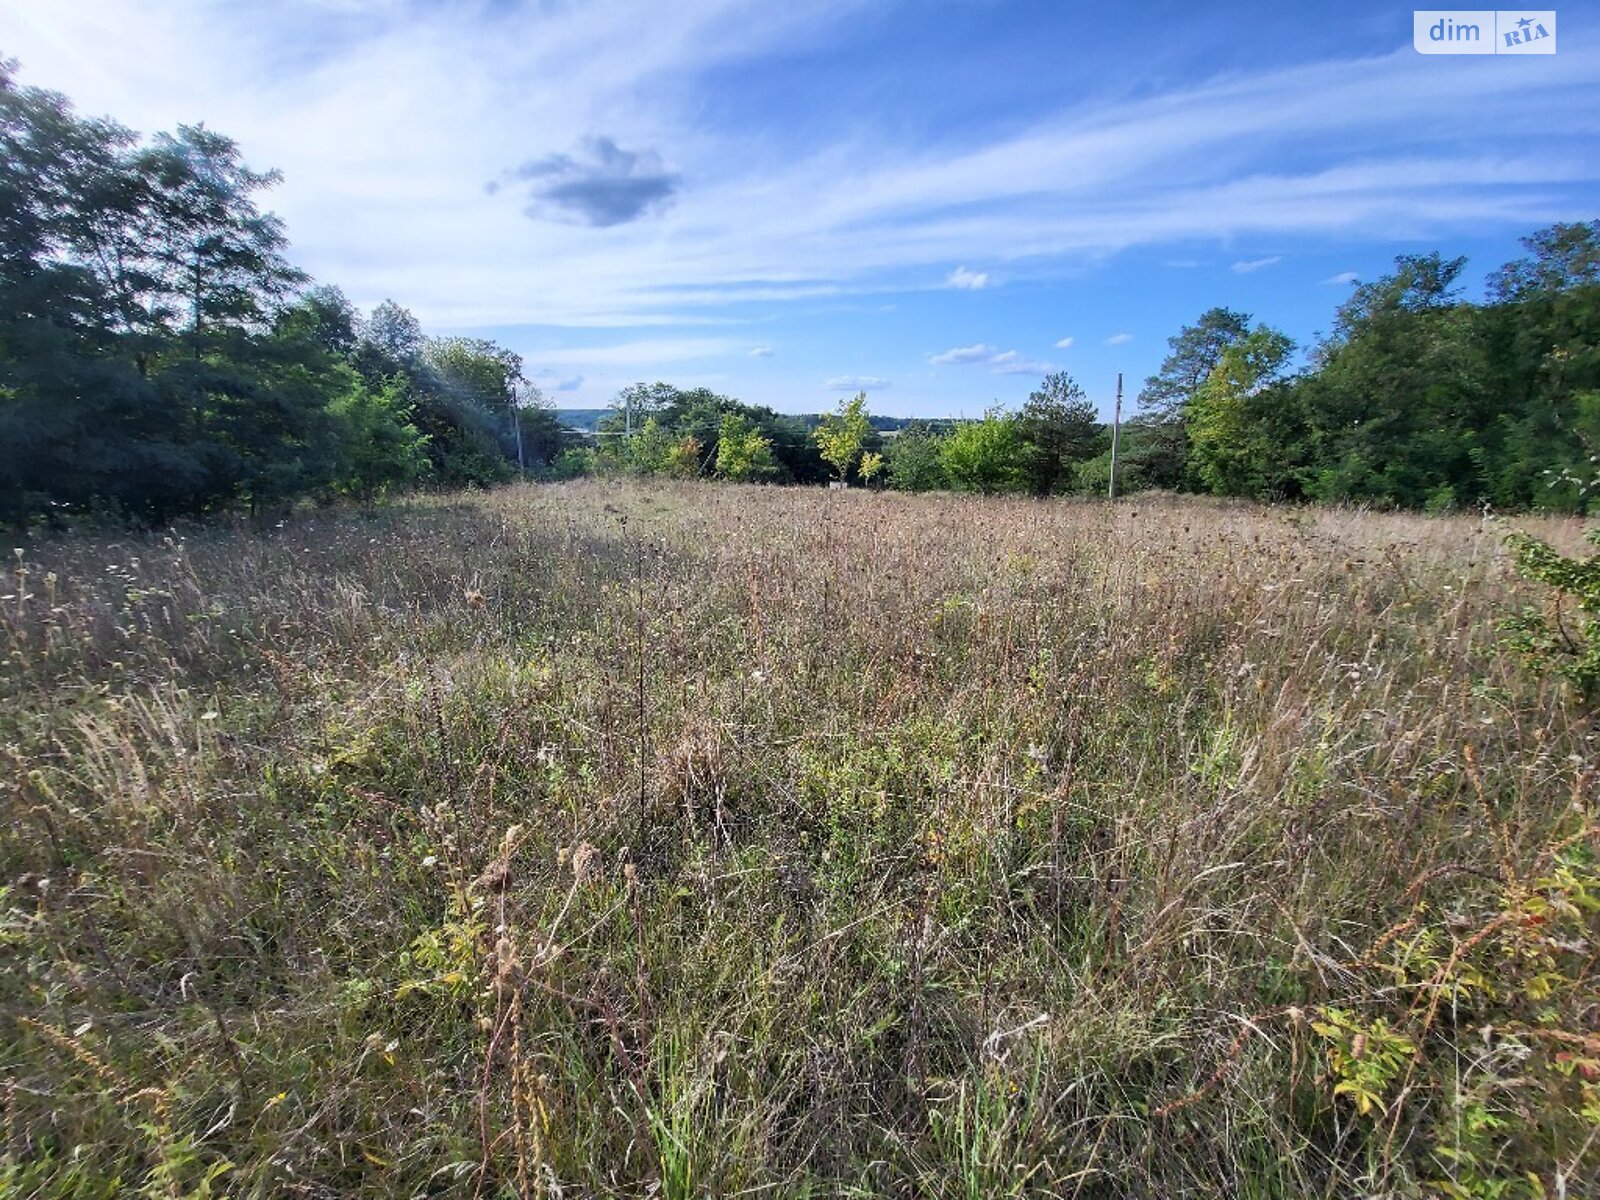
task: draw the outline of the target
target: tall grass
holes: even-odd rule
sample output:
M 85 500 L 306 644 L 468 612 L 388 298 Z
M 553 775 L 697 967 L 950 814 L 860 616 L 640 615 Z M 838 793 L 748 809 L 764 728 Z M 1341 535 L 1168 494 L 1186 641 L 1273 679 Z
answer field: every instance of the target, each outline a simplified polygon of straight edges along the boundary
M 1298 1196 L 1587 1194 L 1600 1173 L 1595 727 L 1500 651 L 1496 620 L 1527 600 L 1493 529 L 1474 519 L 1273 510 L 1154 500 L 1119 505 L 585 482 L 245 528 L 44 543 L 18 551 L 0 584 L 3 920 L 0 935 L 5 1196 Z M 1575 527 L 1533 522 L 1541 536 L 1574 546 Z

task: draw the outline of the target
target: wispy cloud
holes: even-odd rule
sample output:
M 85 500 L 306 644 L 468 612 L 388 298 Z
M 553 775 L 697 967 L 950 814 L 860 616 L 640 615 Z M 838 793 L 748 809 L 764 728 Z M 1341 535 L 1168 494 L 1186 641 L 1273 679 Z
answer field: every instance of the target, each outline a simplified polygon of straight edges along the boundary
M 1067 336 L 1058 340 L 1054 343 L 1054 347 L 1058 349 L 1069 349 L 1075 344 L 1075 338 L 1072 336 Z
M 1017 350 L 1001 351 L 987 344 L 980 343 L 974 345 L 955 348 L 929 358 L 930 363 L 938 365 L 984 365 L 989 367 L 992 373 L 997 375 L 1046 374 L 1055 369 L 1051 363 L 1025 357 Z
M 891 380 L 865 375 L 843 375 L 828 379 L 824 385 L 828 390 L 843 391 L 863 391 L 884 390 L 890 388 L 892 384 Z
M 1355 271 L 1344 271 L 1322 281 L 1324 285 L 1348 285 L 1358 282 L 1359 276 Z
M 1000 375 L 1047 375 L 1056 369 L 1051 363 L 1023 357 L 1013 352 L 996 357 L 992 366 L 992 373 Z
M 1274 266 L 1283 260 L 1281 254 L 1258 259 L 1239 261 L 1233 263 L 1230 269 L 1235 273 L 1243 274 L 1256 272 Z
M 758 346 L 749 350 L 748 356 L 754 358 L 771 358 L 775 353 L 772 347 L 766 346 Z
M 995 347 L 982 343 L 953 348 L 944 352 L 930 356 L 929 361 L 936 365 L 972 364 L 990 360 L 997 352 Z
M 777 120 L 757 128 L 706 119 L 726 65 L 760 65 L 772 51 L 825 45 L 864 0 L 826 0 L 774 9 L 755 0 L 686 0 L 654 9 L 621 0 L 579 4 L 295 3 L 271 7 L 172 0 L 128 19 L 125 0 L 76 0 L 72 5 L 0 0 L 8 51 L 24 59 L 24 79 L 68 91 L 88 113 L 109 112 L 146 131 L 201 117 L 239 140 L 252 165 L 283 167 L 286 181 L 270 201 L 288 223 L 297 262 L 367 305 L 392 294 L 432 328 L 543 323 L 571 328 L 694 321 L 708 307 L 942 287 L 1006 293 L 990 277 L 1063 275 L 1132 248 L 1153 247 L 1174 266 L 1210 259 L 1213 242 L 1291 246 L 1295 236 L 1373 243 L 1483 231 L 1524 232 L 1548 221 L 1590 215 L 1600 175 L 1600 49 L 1576 44 L 1517 72 L 1492 57 L 1459 59 L 1436 71 L 1411 51 L 1222 73 L 1128 96 L 1084 89 L 1082 100 L 1010 111 L 1003 126 L 965 120 L 918 140 L 869 111 L 841 139 L 799 141 Z M 1463 113 L 1472 114 L 1472 143 L 1462 143 Z
M 1104 344 L 1109 347 L 1116 347 L 1126 345 L 1134 341 L 1134 335 L 1126 332 L 1120 332 L 1107 338 Z

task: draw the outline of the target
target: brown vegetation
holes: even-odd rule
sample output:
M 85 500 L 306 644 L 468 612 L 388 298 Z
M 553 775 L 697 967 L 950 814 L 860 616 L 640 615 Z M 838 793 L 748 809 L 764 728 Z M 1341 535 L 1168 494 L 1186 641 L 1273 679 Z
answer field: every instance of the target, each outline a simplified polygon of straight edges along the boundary
M 589 482 L 298 518 L 277 529 L 64 540 L 18 551 L 0 588 L 3 911 L 0 938 L 5 1196 L 232 1195 L 1577 1196 L 1600 1177 L 1595 728 L 1500 648 L 1495 623 L 1527 598 L 1495 529 L 1477 520 L 1148 500 L 1127 505 Z M 1541 536 L 1576 547 L 1576 526 L 1533 521 Z

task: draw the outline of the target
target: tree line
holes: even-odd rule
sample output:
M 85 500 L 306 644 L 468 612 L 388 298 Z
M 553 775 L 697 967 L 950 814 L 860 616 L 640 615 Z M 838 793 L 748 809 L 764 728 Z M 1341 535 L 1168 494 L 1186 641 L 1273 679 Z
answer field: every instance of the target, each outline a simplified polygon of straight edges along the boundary
M 425 337 L 414 315 L 388 301 L 363 318 L 336 288 L 315 285 L 287 261 L 283 224 L 257 203 L 280 176 L 248 169 L 233 141 L 201 125 L 143 139 L 111 120 L 80 118 L 63 95 L 17 84 L 15 63 L 0 61 L 0 445 L 0 519 L 13 524 L 44 516 L 100 511 L 153 522 L 241 505 L 263 513 L 305 498 L 348 496 L 369 503 L 391 489 L 423 483 L 459 486 L 508 480 L 519 462 L 536 467 L 557 457 L 567 435 L 527 383 L 517 354 L 484 339 Z
M 149 522 L 237 507 L 268 513 L 302 500 L 348 497 L 368 504 L 401 487 L 490 485 L 526 472 L 557 479 L 596 471 L 800 484 L 859 483 L 915 491 L 943 489 L 1052 495 L 1105 492 L 1112 471 L 1110 431 L 1075 379 L 1052 373 L 1015 412 L 995 406 L 978 421 L 916 421 L 894 430 L 856 395 L 826 417 L 794 417 L 703 389 L 641 383 L 623 389 L 592 435 L 567 429 L 525 377 L 519 355 L 486 339 L 428 337 L 410 312 L 388 301 L 362 316 L 336 288 L 316 285 L 287 261 L 284 226 L 257 201 L 280 177 L 250 170 L 233 141 L 200 125 L 144 139 L 111 120 L 80 118 L 63 95 L 17 84 L 15 63 L 0 61 L 0 445 L 0 522 L 99 511 Z M 1462 258 L 1402 255 L 1389 275 L 1357 286 L 1337 312 L 1332 332 L 1305 348 L 1247 314 L 1214 307 L 1169 340 L 1169 355 L 1139 393 L 1137 414 L 1120 431 L 1119 491 L 1156 488 L 1273 500 L 1363 503 L 1438 510 L 1467 505 L 1593 511 L 1600 452 L 1600 221 L 1554 225 L 1523 239 L 1527 254 L 1494 273 L 1482 303 L 1461 298 Z
M 1137 395 L 1137 413 L 1121 430 L 1117 467 L 1119 492 L 1154 488 L 1276 501 L 1348 503 L 1439 511 L 1468 506 L 1586 512 L 1600 504 L 1594 481 L 1600 462 L 1600 221 L 1553 225 L 1522 240 L 1528 254 L 1494 271 L 1483 303 L 1465 301 L 1457 284 L 1467 260 L 1434 254 L 1400 256 L 1391 273 L 1359 285 L 1337 311 L 1333 329 L 1303 354 L 1286 334 L 1239 311 L 1214 307 L 1169 339 L 1167 357 Z M 1112 477 L 1111 431 L 1076 380 L 1058 372 L 1047 376 L 1015 412 L 996 406 L 976 421 L 917 421 L 886 431 L 866 411 L 864 394 L 842 404 L 822 427 L 700 389 L 681 391 L 664 382 L 625 388 L 588 449 L 568 452 L 570 470 L 812 483 L 831 477 L 911 491 L 951 489 L 987 493 L 1104 494 Z M 830 422 L 858 428 L 853 452 L 836 465 L 826 451 Z

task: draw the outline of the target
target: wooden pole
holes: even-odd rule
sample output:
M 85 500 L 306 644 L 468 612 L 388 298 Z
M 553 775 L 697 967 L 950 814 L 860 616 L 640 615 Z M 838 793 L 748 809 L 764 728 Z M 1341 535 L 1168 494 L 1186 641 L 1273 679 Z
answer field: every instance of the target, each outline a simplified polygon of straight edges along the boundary
M 1116 397 L 1114 415 L 1108 500 L 1114 501 L 1116 497 L 1116 475 L 1120 428 L 1120 418 L 1122 403 L 1123 380 L 1122 373 L 1119 372 L 1117 378 Z

